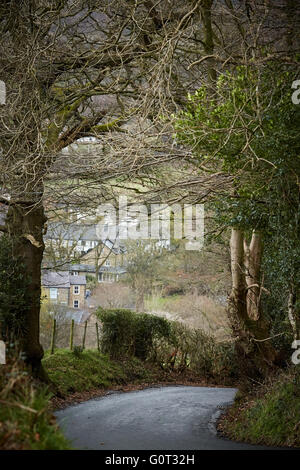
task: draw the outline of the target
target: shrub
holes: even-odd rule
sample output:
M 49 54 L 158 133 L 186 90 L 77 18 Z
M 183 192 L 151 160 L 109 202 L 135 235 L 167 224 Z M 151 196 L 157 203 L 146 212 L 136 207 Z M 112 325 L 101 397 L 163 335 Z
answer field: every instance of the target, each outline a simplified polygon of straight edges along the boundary
M 107 354 L 116 359 L 130 356 L 134 356 L 144 361 L 148 360 L 159 364 L 162 368 L 182 372 L 187 369 L 194 371 L 197 375 L 207 379 L 231 384 L 237 375 L 237 369 L 233 347 L 232 343 L 218 342 L 211 336 L 200 330 L 190 329 L 178 322 L 170 322 L 164 318 L 148 314 L 138 314 L 128 310 L 107 310 L 99 309 L 97 313 L 103 325 L 102 336 L 102 352 Z
M 97 285 L 97 281 L 96 277 L 90 274 L 87 274 L 86 277 L 87 285 L 87 289 L 93 290 Z
M 166 319 L 152 315 L 146 314 L 141 314 L 136 317 L 136 321 L 135 328 L 136 326 L 135 337 L 135 356 L 142 360 L 155 357 L 156 355 L 156 345 L 158 341 L 167 340 L 170 338 L 171 332 L 171 324 Z
M 182 371 L 187 368 L 193 371 L 198 375 L 208 380 L 212 379 L 219 382 L 228 383 L 232 383 L 238 374 L 233 344 L 226 342 L 218 342 L 210 335 L 199 329 L 191 329 L 178 322 L 171 322 L 171 333 L 168 341 L 157 345 L 156 354 L 156 360 L 160 362 L 164 368 L 172 367 L 172 369 Z
M 183 286 L 177 285 L 168 285 L 166 286 L 165 286 L 162 292 L 162 296 L 165 297 L 179 295 L 184 295 L 185 293 L 185 289 Z
M 83 347 L 81 346 L 74 346 L 73 351 L 72 351 L 74 356 L 77 358 L 80 358 L 82 354 L 83 350 Z
M 98 309 L 97 314 L 103 325 L 101 344 L 103 353 L 107 353 L 113 358 L 117 358 L 129 356 L 135 356 L 143 361 L 153 356 L 156 342 L 163 338 L 166 339 L 170 336 L 171 330 L 169 322 L 163 318 L 147 314 L 137 314 L 129 310 L 121 309 L 108 310 Z

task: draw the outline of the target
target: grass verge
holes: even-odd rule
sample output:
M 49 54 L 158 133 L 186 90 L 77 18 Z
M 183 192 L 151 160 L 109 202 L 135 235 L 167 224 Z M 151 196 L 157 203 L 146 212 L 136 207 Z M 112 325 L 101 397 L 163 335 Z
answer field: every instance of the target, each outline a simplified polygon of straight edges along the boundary
M 300 369 L 296 366 L 287 371 L 281 373 L 275 377 L 270 378 L 252 394 L 244 395 L 238 392 L 235 402 L 220 419 L 218 425 L 218 430 L 225 436 L 235 440 L 256 444 L 262 444 L 272 446 L 277 446 L 300 447 Z
M 169 368 L 165 370 L 157 363 L 145 362 L 133 356 L 125 359 L 112 360 L 106 355 L 94 350 L 74 351 L 59 349 L 52 356 L 47 351 L 43 360 L 43 365 L 53 385 L 50 388 L 32 379 L 22 364 L 18 359 L 12 360 L 0 369 L 0 449 L 11 450 L 60 450 L 72 448 L 59 430 L 51 410 L 107 393 L 111 389 L 116 389 L 128 391 L 156 384 L 164 384 L 209 385 L 200 375 L 189 369 L 180 372 Z
M 125 360 L 112 360 L 106 355 L 94 350 L 85 350 L 79 354 L 75 354 L 69 350 L 65 349 L 59 349 L 52 356 L 47 352 L 43 361 L 44 367 L 50 379 L 55 385 L 59 393 L 63 397 L 67 397 L 75 393 L 82 393 L 95 390 L 105 390 L 120 386 L 136 385 L 165 382 L 175 382 L 178 378 L 192 382 L 197 380 L 196 375 L 191 373 L 179 374 L 164 370 L 158 365 L 144 362 L 134 357 L 130 357 Z
M 0 450 L 56 450 L 69 449 L 70 445 L 62 434 L 57 426 L 54 418 L 49 409 L 49 402 L 51 395 L 47 387 L 33 380 L 17 360 L 0 367 Z
M 69 350 L 63 349 L 59 349 L 52 356 L 47 352 L 43 360 L 43 364 L 51 381 L 56 385 L 58 390 L 61 395 L 65 395 L 76 392 L 83 392 L 97 387 L 106 389 L 114 385 L 119 385 L 133 382 L 153 380 L 154 373 L 138 360 L 134 358 L 130 358 L 125 362 L 117 362 L 109 359 L 109 357 L 94 350 L 85 350 L 76 355 Z

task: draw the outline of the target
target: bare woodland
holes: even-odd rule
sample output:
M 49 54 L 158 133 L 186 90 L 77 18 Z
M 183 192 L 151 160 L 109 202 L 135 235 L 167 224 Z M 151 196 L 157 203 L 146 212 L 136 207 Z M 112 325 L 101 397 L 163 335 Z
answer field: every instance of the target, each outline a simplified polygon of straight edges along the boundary
M 6 102 L 0 106 L 0 201 L 6 213 L 5 222 L 0 228 L 13 242 L 13 256 L 21 258 L 29 279 L 30 303 L 26 316 L 26 327 L 19 338 L 27 360 L 35 374 L 42 375 L 41 362 L 43 351 L 39 341 L 39 323 L 41 284 L 41 268 L 49 209 L 58 205 L 95 209 L 101 202 L 115 200 L 119 188 L 133 188 L 133 198 L 142 202 L 204 202 L 217 200 L 222 193 L 235 194 L 238 177 L 225 171 L 211 159 L 199 166 L 193 156 L 193 145 L 183 145 L 174 138 L 173 117 L 188 103 L 188 96 L 207 83 L 212 97 L 217 92 L 215 84 L 219 74 L 244 66 L 266 67 L 271 61 L 294 70 L 298 67 L 294 56 L 299 50 L 297 35 L 299 4 L 288 0 L 268 1 L 258 0 L 224 1 L 202 0 L 171 1 L 167 0 L 23 0 L 2 0 L 0 7 L 0 79 L 5 82 L 7 91 Z M 262 247 L 260 235 L 254 231 L 249 244 L 244 237 L 241 229 L 233 227 L 231 240 L 232 288 L 229 309 L 241 350 L 246 354 L 250 337 L 256 340 L 268 366 L 276 362 L 276 353 L 265 339 L 269 336 L 269 327 L 259 306 L 263 287 L 260 270 Z M 75 145 L 82 137 L 94 137 L 98 144 L 91 152 L 83 153 Z M 249 161 L 253 158 L 249 141 Z M 233 125 L 228 131 L 228 135 L 234 131 Z

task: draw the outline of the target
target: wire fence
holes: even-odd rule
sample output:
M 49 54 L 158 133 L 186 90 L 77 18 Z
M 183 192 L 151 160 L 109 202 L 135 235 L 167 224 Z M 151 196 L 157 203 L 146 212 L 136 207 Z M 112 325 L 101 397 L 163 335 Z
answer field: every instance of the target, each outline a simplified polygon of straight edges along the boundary
M 62 322 L 58 321 L 54 318 L 51 323 L 41 328 L 40 340 L 42 345 L 45 350 L 49 350 L 53 354 L 56 349 L 68 349 L 72 350 L 76 347 L 80 347 L 83 349 L 98 349 L 100 352 L 101 330 L 101 324 L 95 321 L 86 321 L 83 323 L 77 323 L 73 320 L 68 322 Z

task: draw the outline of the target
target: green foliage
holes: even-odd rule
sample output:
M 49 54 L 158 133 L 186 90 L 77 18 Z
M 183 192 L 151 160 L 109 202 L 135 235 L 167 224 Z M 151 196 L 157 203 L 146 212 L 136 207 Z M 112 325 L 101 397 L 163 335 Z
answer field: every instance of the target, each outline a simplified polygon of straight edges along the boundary
M 142 293 L 150 292 L 154 282 L 157 282 L 161 275 L 162 266 L 165 259 L 169 254 L 168 250 L 158 247 L 156 241 L 142 240 L 137 241 L 127 241 L 126 245 L 127 253 L 127 261 L 125 281 L 138 293 L 144 292 Z
M 214 212 L 217 224 L 222 227 L 231 226 L 239 227 L 249 234 L 254 229 L 260 231 L 264 237 L 264 252 L 262 266 L 264 274 L 264 284 L 270 293 L 263 292 L 262 298 L 263 310 L 273 326 L 272 336 L 279 335 L 275 342 L 277 347 L 288 348 L 291 340 L 290 333 L 291 329 L 287 321 L 287 299 L 289 291 L 293 288 L 296 300 L 295 308 L 296 314 L 300 319 L 300 263 L 300 201 L 299 196 L 300 150 L 299 132 L 300 122 L 300 106 L 292 103 L 291 97 L 292 91 L 291 86 L 297 75 L 297 70 L 292 67 L 281 67 L 270 62 L 267 66 L 242 66 L 220 75 L 214 96 L 204 85 L 195 95 L 189 97 L 188 108 L 177 117 L 175 126 L 178 141 L 192 146 L 194 155 L 193 162 L 200 172 L 216 173 L 221 172 L 231 178 L 232 182 L 229 189 L 220 191 L 214 199 L 210 201 L 209 206 Z
M 296 367 L 287 372 L 283 373 L 273 381 L 270 380 L 259 389 L 256 396 L 240 396 L 223 420 L 221 424 L 222 431 L 228 436 L 235 439 L 250 442 L 254 444 L 263 444 L 275 446 L 300 446 L 300 431 L 299 427 L 300 405 L 300 376 L 299 371 Z
M 76 358 L 80 358 L 82 354 L 83 350 L 82 346 L 74 346 L 73 349 L 73 354 Z
M 51 395 L 46 387 L 40 384 L 35 383 L 26 370 L 16 359 L 9 358 L 8 363 L 0 368 L 0 397 L 1 401 L 0 412 L 0 448 L 4 450 L 58 450 L 69 449 L 70 445 L 59 430 L 54 418 L 50 412 L 48 406 Z
M 103 325 L 102 336 L 102 351 L 114 358 L 136 357 L 143 361 L 147 360 L 158 365 L 167 371 L 171 370 L 181 372 L 188 370 L 193 372 L 199 377 L 217 382 L 230 383 L 236 378 L 237 373 L 233 347 L 231 343 L 219 343 L 212 337 L 199 330 L 190 329 L 179 323 L 169 321 L 163 318 L 148 314 L 139 314 L 126 310 L 98 310 L 98 316 Z
M 152 357 L 155 344 L 159 340 L 169 338 L 171 331 L 169 322 L 163 318 L 147 314 L 137 314 L 129 310 L 108 310 L 98 309 L 98 317 L 101 321 L 103 325 L 101 344 L 102 352 L 109 354 L 112 358 L 117 358 L 129 356 L 135 356 L 141 360 L 145 360 Z
M 300 121 L 300 108 L 291 102 L 291 85 L 294 78 L 293 71 L 281 70 L 275 65 L 270 64 L 263 69 L 252 67 L 237 67 L 234 73 L 227 72 L 219 77 L 215 96 L 210 96 L 205 86 L 189 98 L 187 110 L 179 115 L 175 125 L 178 140 L 193 147 L 195 164 L 201 168 L 204 164 L 207 171 L 221 171 L 234 177 L 233 186 L 234 193 L 220 194 L 216 203 L 219 219 L 222 223 L 247 229 L 267 228 L 271 217 L 282 217 L 285 211 L 288 216 L 295 202 L 296 206 L 292 213 L 296 214 L 299 203 L 297 196 L 297 180 L 296 176 L 299 172 L 299 154 L 300 146 L 298 136 Z
M 97 281 L 95 276 L 88 274 L 86 276 L 87 285 L 87 289 L 93 290 L 97 285 Z
M 233 344 L 226 342 L 218 342 L 210 335 L 199 329 L 191 329 L 180 323 L 176 322 L 170 322 L 171 330 L 171 334 L 168 341 L 157 345 L 156 354 L 156 361 L 160 362 L 163 367 L 181 371 L 188 369 L 203 379 L 217 383 L 232 384 L 237 377 L 238 373 Z
M 84 350 L 77 358 L 72 351 L 64 349 L 58 349 L 52 356 L 47 351 L 43 360 L 43 365 L 51 381 L 55 384 L 62 395 L 66 395 L 70 393 L 89 391 L 100 388 L 107 389 L 117 385 L 123 385 L 127 383 L 151 382 L 155 380 L 154 375 L 151 370 L 146 369 L 143 363 L 136 358 L 130 358 L 125 361 L 116 362 L 110 359 L 107 355 L 101 354 L 97 351 L 93 350 Z
M 5 235 L 0 238 L 0 321 L 2 337 L 8 341 L 20 337 L 20 333 L 23 332 L 26 324 L 26 317 L 28 309 L 30 305 L 30 292 L 28 288 L 28 278 L 25 272 L 24 266 L 21 259 L 13 255 L 13 246 L 15 240 Z

